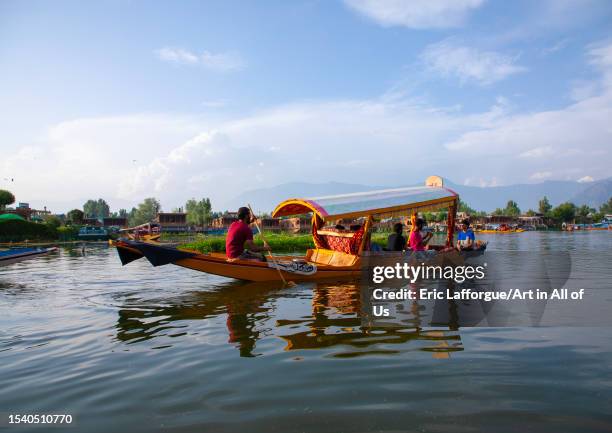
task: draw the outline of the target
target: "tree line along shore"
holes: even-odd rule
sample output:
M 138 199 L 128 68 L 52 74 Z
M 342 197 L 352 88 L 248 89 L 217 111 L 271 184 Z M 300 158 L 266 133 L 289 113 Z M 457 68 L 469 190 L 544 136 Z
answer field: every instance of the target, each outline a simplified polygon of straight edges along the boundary
M 105 218 L 112 218 L 124 221 L 126 226 L 134 226 L 153 221 L 162 210 L 161 203 L 156 198 L 148 197 L 131 210 L 121 209 L 112 213 L 105 199 L 87 200 L 81 209 L 73 209 L 64 214 L 53 214 L 47 211 L 38 218 L 20 217 L 20 209 L 10 207 L 15 201 L 15 197 L 10 191 L 0 190 L 0 243 L 32 241 L 72 241 L 78 239 L 79 230 L 93 221 L 101 221 Z M 601 221 L 606 215 L 612 214 L 612 197 L 597 209 L 585 205 L 579 206 L 569 202 L 552 206 L 546 196 L 539 201 L 538 209 L 522 212 L 516 202 L 509 200 L 505 208 L 499 208 L 490 213 L 475 210 L 465 203 L 460 201 L 459 212 L 474 219 L 490 215 L 514 217 L 540 215 L 548 220 L 550 229 L 560 229 L 564 223 L 589 223 Z M 209 198 L 187 200 L 184 207 L 171 211 L 184 213 L 188 226 L 202 232 L 215 219 L 232 214 L 228 212 L 214 212 Z M 309 234 L 297 233 L 274 233 L 266 235 L 274 250 L 285 252 L 312 247 L 312 241 Z M 202 252 L 224 251 L 224 235 L 215 235 L 198 235 L 196 239 L 192 239 L 185 245 Z M 429 223 L 446 221 L 446 212 L 433 213 L 426 212 L 421 216 Z M 375 239 L 376 232 L 373 236 L 373 241 L 380 243 L 385 235 L 381 234 L 381 239 Z M 266 213 L 258 217 L 270 217 Z M 7 215 L 17 215 L 7 219 Z

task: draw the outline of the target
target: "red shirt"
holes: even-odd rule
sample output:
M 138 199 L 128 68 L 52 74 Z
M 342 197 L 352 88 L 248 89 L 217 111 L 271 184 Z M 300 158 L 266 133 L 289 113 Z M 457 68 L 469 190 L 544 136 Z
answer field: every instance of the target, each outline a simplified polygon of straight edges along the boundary
M 408 241 L 409 246 L 412 251 L 423 251 L 426 249 L 425 248 L 422 242 L 422 237 L 420 231 L 417 230 L 410 233 L 409 242 Z
M 244 252 L 244 245 L 247 240 L 253 240 L 253 235 L 251 230 L 248 225 L 241 220 L 232 223 L 229 228 L 226 239 L 226 254 L 228 258 L 236 258 Z

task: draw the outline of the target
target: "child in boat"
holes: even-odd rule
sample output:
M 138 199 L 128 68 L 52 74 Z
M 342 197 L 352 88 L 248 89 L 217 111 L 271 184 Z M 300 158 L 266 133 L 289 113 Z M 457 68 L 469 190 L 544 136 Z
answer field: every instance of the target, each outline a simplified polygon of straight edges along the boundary
M 471 250 L 475 248 L 476 244 L 475 234 L 470 227 L 470 223 L 468 219 L 464 219 L 461 224 L 461 228 L 458 233 L 457 243 L 456 246 L 457 250 Z
M 403 223 L 395 223 L 393 229 L 393 233 L 388 236 L 387 242 L 386 251 L 403 251 L 407 242 L 405 237 L 402 235 L 403 231 Z
M 432 237 L 434 233 L 429 232 L 424 236 L 420 233 L 423 229 L 424 225 L 424 221 L 421 217 L 416 220 L 416 226 L 411 232 L 409 237 L 408 244 L 409 248 L 413 251 L 424 251 L 428 248 L 427 244 Z
M 245 259 L 255 259 L 265 261 L 265 256 L 261 253 L 264 251 L 271 251 L 269 246 L 265 241 L 263 247 L 256 246 L 253 241 L 253 234 L 249 225 L 255 220 L 248 207 L 241 207 L 238 211 L 238 221 L 233 222 L 229 227 L 226 239 L 226 255 L 228 260 Z

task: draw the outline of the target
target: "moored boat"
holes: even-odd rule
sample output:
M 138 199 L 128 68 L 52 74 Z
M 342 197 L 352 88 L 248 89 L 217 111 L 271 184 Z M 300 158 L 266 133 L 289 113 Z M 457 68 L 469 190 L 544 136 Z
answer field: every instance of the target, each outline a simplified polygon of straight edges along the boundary
M 129 240 L 139 240 L 149 242 L 159 242 L 161 235 L 161 226 L 157 223 L 149 223 L 142 224 L 137 226 L 123 229 L 119 230 L 119 234 L 126 234 Z
M 37 247 L 29 247 L 24 248 L 16 248 L 0 251 L 0 266 L 4 266 L 33 258 L 51 253 L 56 251 L 59 249 L 56 247 L 43 248 Z
M 486 224 L 483 229 L 479 229 L 473 230 L 477 233 L 496 234 L 502 234 L 521 233 L 527 231 L 524 229 L 519 227 L 513 226 L 506 224 Z
M 442 179 L 431 175 L 425 186 L 382 190 L 306 199 L 295 198 L 281 202 L 272 213 L 272 217 L 285 217 L 308 214 L 312 216 L 312 235 L 315 248 L 309 249 L 304 256 L 274 256 L 274 260 L 264 261 L 245 259 L 228 259 L 224 253 L 201 253 L 197 251 L 175 248 L 144 241 L 124 238 L 114 242 L 123 265 L 144 257 L 154 266 L 172 264 L 207 273 L 249 281 L 268 281 L 279 280 L 279 271 L 286 280 L 303 281 L 333 278 L 360 278 L 370 256 L 370 238 L 372 229 L 376 221 L 382 218 L 410 216 L 413 226 L 419 212 L 448 209 L 446 240 L 445 245 L 433 245 L 429 248 L 439 254 L 450 253 L 458 254 L 453 247 L 453 232 L 459 197 L 455 192 L 443 186 Z M 356 220 L 349 231 L 336 228 L 337 221 Z

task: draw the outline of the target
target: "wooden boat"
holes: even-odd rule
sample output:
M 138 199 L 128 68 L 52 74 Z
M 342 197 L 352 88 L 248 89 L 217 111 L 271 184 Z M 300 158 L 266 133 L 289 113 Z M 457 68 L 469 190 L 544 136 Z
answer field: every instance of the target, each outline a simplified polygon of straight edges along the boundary
M 496 234 L 502 234 L 521 233 L 526 231 L 525 229 L 517 227 L 512 227 L 506 224 L 501 224 L 497 225 L 491 224 L 487 224 L 484 229 L 478 229 L 473 231 L 477 233 Z
M 147 242 L 159 242 L 161 235 L 161 226 L 157 223 L 146 223 L 140 225 L 119 230 L 119 233 L 127 235 L 128 239 L 135 240 L 141 240 Z
M 0 266 L 4 266 L 33 258 L 51 253 L 56 251 L 59 249 L 56 247 L 45 248 L 33 247 L 27 248 L 16 248 L 0 251 Z
M 114 241 L 123 266 L 145 256 L 153 266 L 172 264 L 216 275 L 250 281 L 271 281 L 280 279 L 279 270 L 286 280 L 299 281 L 345 278 L 358 278 L 362 275 L 363 267 L 368 260 L 364 258 L 369 252 L 371 230 L 375 219 L 410 215 L 414 223 L 418 212 L 448 209 L 446 244 L 429 247 L 439 251 L 455 251 L 452 246 L 456 212 L 459 198 L 455 192 L 443 186 L 442 179 L 436 176 L 430 176 L 423 187 L 400 188 L 307 199 L 294 198 L 281 202 L 273 212 L 272 217 L 283 217 L 312 214 L 312 232 L 315 248 L 307 250 L 305 256 L 275 256 L 275 260 L 266 262 L 242 259 L 229 260 L 224 253 L 212 253 L 204 254 L 196 251 L 174 248 L 147 241 L 128 239 Z M 345 219 L 360 219 L 363 223 L 352 232 L 339 232 L 323 226 Z

